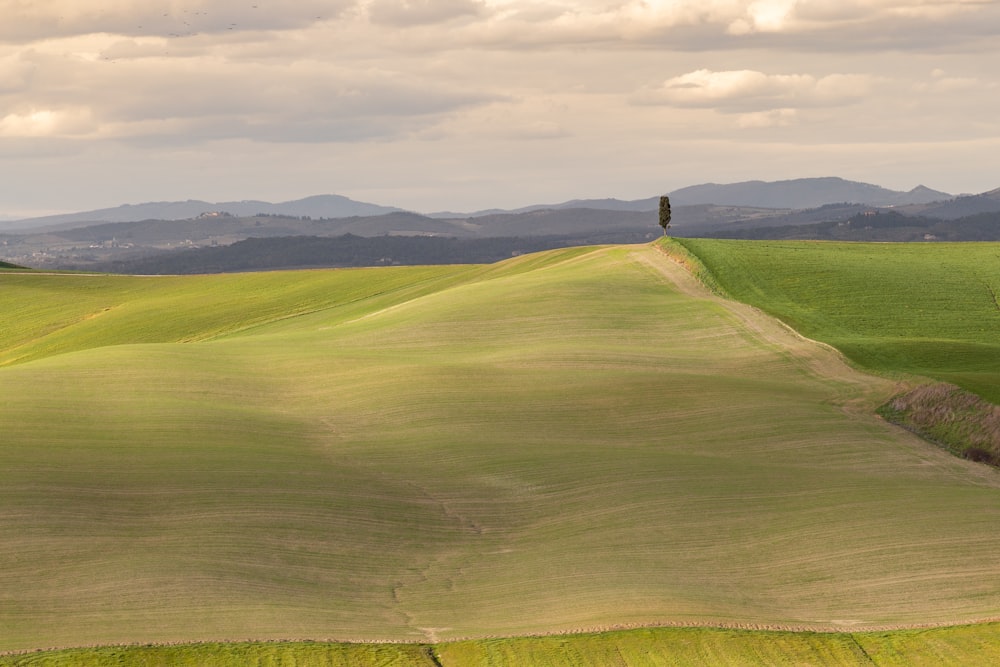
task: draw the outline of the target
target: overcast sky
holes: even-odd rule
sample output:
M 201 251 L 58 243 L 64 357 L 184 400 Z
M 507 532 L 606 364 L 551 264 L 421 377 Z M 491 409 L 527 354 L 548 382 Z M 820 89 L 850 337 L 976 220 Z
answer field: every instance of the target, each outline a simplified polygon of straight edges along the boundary
M 283 201 L 326 192 L 425 212 L 517 206 L 586 197 L 641 198 L 699 183 L 834 175 L 906 191 L 919 184 L 955 193 L 980 192 L 1000 187 L 1000 0 L 531 0 L 0 0 L 0 214 L 20 216 L 174 199 Z

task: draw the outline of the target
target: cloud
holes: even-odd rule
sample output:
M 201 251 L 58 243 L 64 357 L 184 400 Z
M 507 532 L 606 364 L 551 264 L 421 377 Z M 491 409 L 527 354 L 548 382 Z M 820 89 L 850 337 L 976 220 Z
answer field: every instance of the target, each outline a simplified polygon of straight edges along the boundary
M 8 94 L 26 89 L 29 85 L 33 71 L 31 64 L 18 55 L 14 55 L 0 58 L 0 95 L 7 93 Z
M 969 37 L 984 38 L 992 34 L 988 28 L 1000 15 L 997 4 L 978 0 L 754 0 L 627 0 L 609 3 L 603 0 L 579 0 L 573 3 L 556 0 L 528 2 L 521 0 L 446 0 L 438 4 L 428 0 L 375 0 L 372 6 L 394 8 L 394 26 L 416 25 L 425 7 L 439 4 L 444 15 L 451 8 L 469 8 L 468 20 L 439 40 L 436 48 L 548 48 L 584 44 L 618 44 L 623 46 L 664 47 L 696 51 L 738 45 L 757 47 L 789 40 L 806 49 L 836 51 L 844 49 L 844 30 L 853 31 L 852 48 L 880 48 L 888 41 L 901 44 L 964 43 Z M 434 48 L 432 39 L 423 39 L 421 46 Z
M 153 3 L 146 0 L 47 0 L 43 2 L 27 2 L 23 0 L 0 0 L 0 41 L 19 43 L 69 36 L 104 33 L 134 36 L 146 35 L 173 36 L 253 30 L 288 30 L 338 18 L 356 5 L 355 0 L 297 0 L 292 3 L 282 3 L 266 0 L 174 0 L 162 3 Z
M 468 182 L 524 194 L 527 180 L 542 195 L 561 181 L 570 199 L 589 177 L 586 188 L 617 196 L 613 184 L 640 190 L 734 176 L 770 178 L 775 161 L 780 154 L 809 155 L 817 144 L 855 156 L 844 164 L 870 165 L 893 145 L 921 146 L 945 138 L 976 151 L 980 180 L 993 172 L 979 144 L 1000 134 L 996 113 L 1000 80 L 995 70 L 1000 3 L 947 0 L 302 0 L 166 0 L 157 4 L 135 0 L 0 0 L 0 159 L 6 175 L 20 178 L 12 193 L 27 188 L 25 165 L 36 164 L 39 183 L 51 172 L 87 191 L 106 187 L 85 178 L 105 168 L 131 179 L 137 165 L 163 165 L 164 179 L 134 179 L 152 197 L 164 197 L 153 182 L 203 187 L 203 170 L 252 192 L 284 179 L 297 194 L 343 182 L 358 188 L 410 188 L 418 170 L 421 187 L 439 188 L 446 208 Z M 754 153 L 762 144 L 775 151 L 766 165 L 747 165 L 737 155 Z M 783 177 L 816 164 L 788 159 Z M 923 162 L 940 170 L 932 147 Z M 952 181 L 965 162 L 948 166 Z
M 746 129 L 751 128 L 786 127 L 792 124 L 796 120 L 798 113 L 796 109 L 790 109 L 784 108 L 758 112 L 754 112 L 740 115 L 737 120 L 737 127 Z
M 745 10 L 745 15 L 737 18 L 730 22 L 727 31 L 732 34 L 745 34 L 753 32 L 777 32 L 786 28 L 790 23 L 794 10 L 798 4 L 798 0 L 757 0 L 748 4 Z
M 235 61 L 226 58 L 227 48 L 182 58 L 163 56 L 153 37 L 140 40 L 92 36 L 73 38 L 0 61 L 0 67 L 29 73 L 34 85 L 5 92 L 0 88 L 0 117 L 5 116 L 2 132 L 5 137 L 89 136 L 133 142 L 144 140 L 185 143 L 224 138 L 245 138 L 258 141 L 329 142 L 397 137 L 434 125 L 455 111 L 503 100 L 504 96 L 467 82 L 454 83 L 368 63 L 335 63 L 319 58 L 266 59 Z
M 63 109 L 34 109 L 26 111 L 10 113 L 0 119 L 0 137 L 11 138 L 37 138 L 82 136 L 95 132 L 96 126 L 89 109 L 80 107 Z
M 970 92 L 991 88 L 996 85 L 981 80 L 975 77 L 960 77 L 948 76 L 946 72 L 938 67 L 931 71 L 931 80 L 914 83 L 913 90 L 919 93 L 930 93 L 934 94 Z
M 458 18 L 476 17 L 485 15 L 487 11 L 485 2 L 478 0 L 373 0 L 368 7 L 368 16 L 373 23 L 397 27 L 442 23 Z
M 163 4 L 139 0 L 46 0 L 42 2 L 0 0 L 0 42 L 17 43 L 99 33 L 133 37 L 182 37 L 303 30 L 313 26 L 335 23 L 355 29 L 364 23 L 400 31 L 377 36 L 387 44 L 416 38 L 406 31 L 415 30 L 421 47 L 434 49 L 555 47 L 586 43 L 657 46 L 697 51 L 729 44 L 765 45 L 776 39 L 810 38 L 801 45 L 814 49 L 841 50 L 844 30 L 851 30 L 854 48 L 862 48 L 867 41 L 875 48 L 887 42 L 960 44 L 972 37 L 989 38 L 1000 15 L 999 3 L 982 0 L 617 0 L 576 0 L 297 0 L 293 4 L 269 0 L 172 0 Z M 440 24 L 448 32 L 422 30 Z
M 712 108 L 724 111 L 745 111 L 816 106 L 837 106 L 855 103 L 870 93 L 874 79 L 869 75 L 837 74 L 820 77 L 804 74 L 768 74 L 752 70 L 716 71 L 700 69 L 667 80 L 658 86 L 644 89 L 633 97 L 633 102 L 638 104 L 701 108 Z

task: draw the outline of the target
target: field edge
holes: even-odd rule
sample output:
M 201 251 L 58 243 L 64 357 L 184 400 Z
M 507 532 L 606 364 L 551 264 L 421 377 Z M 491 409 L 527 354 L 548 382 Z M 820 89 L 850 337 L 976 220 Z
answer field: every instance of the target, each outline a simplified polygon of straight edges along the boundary
M 725 664 L 741 664 L 750 657 L 767 662 L 776 658 L 802 660 L 815 665 L 871 664 L 883 665 L 926 664 L 962 664 L 1000 652 L 1000 619 L 973 623 L 828 631 L 719 626 L 663 626 L 451 640 L 444 642 L 361 642 L 314 640 L 257 640 L 217 642 L 123 644 L 54 649 L 39 649 L 0 653 L 0 667 L 59 667 L 63 665 L 102 666 L 116 664 L 170 665 L 189 664 L 226 666 L 247 664 L 348 665 L 422 665 L 448 667 L 483 664 L 517 664 L 495 660 L 525 659 L 538 667 L 572 665 L 583 655 L 599 661 L 604 654 L 617 655 L 623 665 L 662 664 L 698 664 L 696 660 L 711 657 Z

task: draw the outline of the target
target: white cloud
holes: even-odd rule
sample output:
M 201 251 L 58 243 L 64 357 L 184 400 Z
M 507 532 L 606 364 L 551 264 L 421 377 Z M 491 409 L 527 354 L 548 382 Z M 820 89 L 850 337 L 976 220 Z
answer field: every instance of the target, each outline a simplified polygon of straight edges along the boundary
M 798 3 L 798 0 L 755 0 L 746 7 L 745 15 L 735 19 L 728 25 L 728 32 L 739 35 L 754 32 L 777 32 L 786 28 Z
M 865 75 L 836 74 L 819 77 L 803 74 L 768 74 L 752 70 L 716 71 L 701 69 L 668 79 L 659 86 L 643 89 L 632 99 L 639 104 L 646 104 L 742 111 L 811 106 L 837 106 L 856 102 L 869 93 L 873 84 L 872 77 Z
M 20 112 L 10 113 L 0 119 L 0 137 L 15 138 L 78 137 L 94 132 L 96 128 L 90 110 L 85 108 L 72 108 L 68 109 L 36 109 Z
M 999 16 L 997 4 L 982 0 L 783 0 L 627 0 L 616 2 L 597 0 L 563 1 L 484 0 L 475 20 L 449 33 L 444 43 L 459 48 L 475 45 L 497 48 L 544 47 L 589 43 L 645 45 L 668 45 L 674 48 L 700 50 L 735 42 L 762 44 L 778 39 L 810 36 L 807 48 L 840 51 L 845 43 L 842 30 L 855 31 L 850 40 L 854 47 L 877 48 L 887 42 L 927 41 L 962 44 L 970 36 L 986 37 L 989 33 L 982 22 Z M 411 13 L 429 1 L 375 0 L 376 4 L 415 6 Z M 443 6 L 470 4 L 473 0 L 448 0 Z

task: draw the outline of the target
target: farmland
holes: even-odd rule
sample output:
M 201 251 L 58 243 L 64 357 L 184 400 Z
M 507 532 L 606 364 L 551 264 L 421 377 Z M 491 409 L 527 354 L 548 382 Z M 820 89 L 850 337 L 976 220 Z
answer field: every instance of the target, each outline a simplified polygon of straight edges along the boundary
M 469 640 L 436 644 L 356 644 L 313 642 L 211 643 L 164 646 L 126 646 L 63 650 L 0 656 L 0 667 L 109 667 L 122 664 L 136 664 L 148 667 L 240 667 L 244 665 L 314 667 L 470 667 L 480 665 L 531 665 L 535 667 L 602 667 L 616 664 L 623 667 L 776 664 L 803 664 L 834 667 L 865 666 L 901 667 L 915 665 L 942 667 L 995 663 L 1000 657 L 996 624 L 881 632 L 827 633 L 738 630 L 718 628 L 654 628 L 559 636 Z
M 254 639 L 385 640 L 438 646 L 442 664 L 474 664 L 483 651 L 507 651 L 502 643 L 461 644 L 460 639 L 644 625 L 749 623 L 780 628 L 859 631 L 897 625 L 968 622 L 999 616 L 1000 476 L 988 468 L 956 459 L 874 416 L 873 410 L 896 390 L 896 381 L 862 374 L 826 348 L 804 340 L 752 309 L 715 297 L 653 246 L 552 250 L 495 265 L 149 278 L 113 276 L 3 274 L 2 302 L 9 317 L 0 333 L 0 417 L 5 433 L 0 472 L 0 651 L 100 644 Z M 515 650 L 549 651 L 542 637 Z M 854 651 L 845 639 L 833 651 Z
M 1000 304 L 1000 243 L 866 244 L 815 242 L 747 242 L 693 239 L 676 240 L 697 256 L 726 293 L 782 319 L 804 335 L 833 345 L 858 364 L 879 372 L 916 374 L 953 383 L 1000 405 Z

